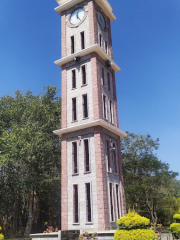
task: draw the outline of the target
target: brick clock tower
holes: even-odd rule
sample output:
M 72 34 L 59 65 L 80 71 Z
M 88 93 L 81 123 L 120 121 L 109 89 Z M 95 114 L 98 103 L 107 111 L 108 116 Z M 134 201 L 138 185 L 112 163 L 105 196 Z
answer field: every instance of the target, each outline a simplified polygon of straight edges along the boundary
M 62 47 L 62 58 L 55 62 L 58 66 L 62 68 L 62 118 L 61 129 L 53 132 L 61 137 L 62 143 L 61 166 L 61 230 L 77 230 L 93 232 L 93 231 L 106 232 L 117 229 L 116 221 L 125 214 L 126 214 L 120 144 L 120 138 L 127 135 L 119 129 L 115 76 L 115 72 L 121 70 L 113 60 L 111 29 L 111 21 L 116 20 L 112 8 L 107 0 L 57 0 L 59 6 L 54 10 L 61 15 L 62 29 L 61 39 Z

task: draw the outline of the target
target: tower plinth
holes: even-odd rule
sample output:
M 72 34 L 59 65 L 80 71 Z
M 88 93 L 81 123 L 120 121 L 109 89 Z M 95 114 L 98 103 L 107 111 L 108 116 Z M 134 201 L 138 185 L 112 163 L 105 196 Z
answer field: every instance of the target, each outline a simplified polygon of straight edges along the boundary
M 61 58 L 55 62 L 58 66 L 62 68 L 62 118 L 61 129 L 54 131 L 54 133 L 61 136 L 62 141 L 61 164 L 61 230 L 74 230 L 103 232 L 117 229 L 116 221 L 126 213 L 120 143 L 120 138 L 127 135 L 119 129 L 119 122 L 118 118 L 115 73 L 120 70 L 119 66 L 114 62 L 113 57 L 111 31 L 111 21 L 116 20 L 112 8 L 107 0 L 57 0 L 59 6 L 54 10 L 61 15 L 61 36 L 62 54 Z

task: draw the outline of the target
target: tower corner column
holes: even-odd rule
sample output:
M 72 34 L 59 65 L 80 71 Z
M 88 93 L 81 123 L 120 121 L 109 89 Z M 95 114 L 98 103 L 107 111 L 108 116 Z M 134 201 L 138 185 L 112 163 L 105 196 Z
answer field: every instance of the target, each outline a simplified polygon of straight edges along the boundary
M 68 183 L 67 174 L 68 176 L 67 167 L 67 141 L 65 133 L 63 136 L 62 134 L 61 145 L 61 230 L 68 230 L 68 190 L 67 192 L 68 187 Z
M 103 131 L 102 127 L 98 126 L 96 126 L 94 132 L 94 140 L 95 148 L 96 168 L 96 175 L 97 189 L 97 193 L 98 213 L 98 229 L 102 231 L 109 230 L 108 213 L 107 193 L 106 176 L 106 171 L 104 161 L 105 158 L 104 153 L 103 133 Z

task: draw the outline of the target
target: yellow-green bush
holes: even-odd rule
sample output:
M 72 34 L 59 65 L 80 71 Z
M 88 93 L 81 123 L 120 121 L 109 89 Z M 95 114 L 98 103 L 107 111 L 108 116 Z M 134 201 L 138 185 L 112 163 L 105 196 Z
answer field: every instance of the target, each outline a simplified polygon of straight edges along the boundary
M 173 217 L 174 220 L 180 221 L 180 214 L 175 214 Z
M 142 217 L 137 213 L 133 211 L 133 212 L 128 211 L 130 212 L 127 215 L 127 216 L 120 218 L 117 222 L 118 225 L 127 229 L 132 229 L 143 228 L 147 228 L 150 224 L 150 220 L 144 217 Z
M 128 230 L 120 229 L 116 231 L 114 235 L 114 240 L 122 240 L 120 239 L 125 240 L 157 240 L 157 237 L 153 230 L 149 229 L 138 229 Z
M 114 235 L 114 240 L 121 240 L 119 239 L 128 240 L 157 240 L 157 236 L 156 235 L 152 229 L 147 229 L 150 224 L 150 220 L 144 217 L 142 217 L 137 213 L 134 210 L 133 212 L 129 211 L 127 215 L 127 216 L 120 218 L 117 222 L 117 224 L 122 228 L 118 230 L 117 230 Z
M 4 238 L 3 234 L 0 233 L 0 240 L 4 240 Z M 0 232 L 2 230 L 1 226 L 0 228 Z
M 170 225 L 170 230 L 174 235 L 176 238 L 179 238 L 180 234 L 180 223 L 174 223 Z

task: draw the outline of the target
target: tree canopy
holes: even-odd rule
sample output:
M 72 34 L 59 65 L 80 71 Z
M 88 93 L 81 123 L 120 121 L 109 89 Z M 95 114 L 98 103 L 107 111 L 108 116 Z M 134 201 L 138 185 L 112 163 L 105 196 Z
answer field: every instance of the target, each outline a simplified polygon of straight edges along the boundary
M 145 217 L 147 214 L 156 225 L 158 219 L 165 222 L 172 220 L 173 212 L 178 208 L 177 200 L 180 195 L 180 182 L 175 179 L 179 174 L 170 170 L 168 164 L 160 161 L 154 151 L 158 149 L 159 145 L 159 139 L 153 140 L 150 134 L 142 135 L 136 135 L 132 133 L 128 133 L 127 137 L 123 138 L 121 143 L 122 147 L 123 170 L 124 174 L 125 193 L 126 193 L 127 208 L 136 208 L 139 212 L 144 213 Z
M 27 235 L 34 229 L 34 231 L 42 228 L 42 222 L 48 221 L 53 224 L 59 226 L 60 224 L 60 219 L 58 210 L 60 210 L 60 141 L 57 136 L 53 134 L 53 130 L 60 128 L 61 118 L 61 109 L 60 107 L 61 101 L 60 97 L 56 97 L 57 93 L 56 87 L 46 86 L 44 90 L 43 94 L 34 95 L 29 91 L 24 94 L 18 90 L 13 97 L 8 95 L 4 96 L 0 99 L 0 190 L 0 215 L 1 223 L 6 234 L 17 234 L 21 233 Z

